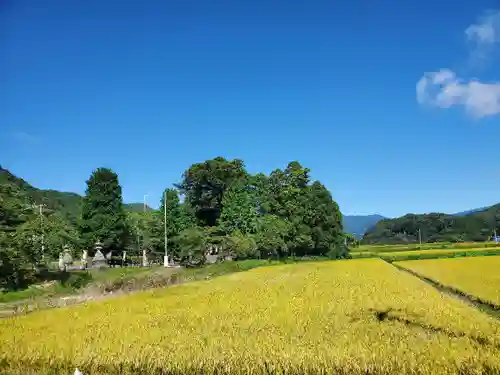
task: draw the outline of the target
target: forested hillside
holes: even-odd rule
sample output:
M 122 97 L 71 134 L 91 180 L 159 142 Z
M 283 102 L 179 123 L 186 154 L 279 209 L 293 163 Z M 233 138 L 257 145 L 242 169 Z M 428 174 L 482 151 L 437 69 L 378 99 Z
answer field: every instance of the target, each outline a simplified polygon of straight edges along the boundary
M 130 212 L 143 212 L 145 207 L 146 212 L 147 211 L 153 211 L 154 209 L 148 205 L 144 206 L 144 204 L 142 203 L 129 203 L 124 205 L 126 210 Z
M 80 214 L 82 198 L 79 194 L 68 192 L 62 192 L 54 190 L 45 190 L 34 187 L 23 179 L 18 177 L 6 169 L 0 166 L 0 185 L 8 185 L 17 187 L 22 194 L 24 199 L 23 204 L 27 206 L 34 204 L 45 204 L 44 209 L 60 212 L 63 216 L 74 224 Z M 125 210 L 133 212 L 143 212 L 143 203 L 125 203 Z M 150 211 L 154 209 L 146 205 L 146 210 Z
M 47 210 L 60 212 L 67 219 L 74 223 L 79 213 L 81 201 L 81 196 L 75 193 L 63 192 L 52 190 L 42 190 L 34 187 L 22 179 L 16 176 L 6 169 L 5 169 L 0 166 L 0 185 L 5 186 L 10 186 L 22 195 L 22 205 L 27 206 L 33 204 L 44 204 Z
M 500 234 L 500 203 L 478 212 L 474 212 L 464 216 L 451 215 L 442 213 L 434 213 L 417 215 L 413 214 L 408 214 L 402 217 L 393 219 L 385 219 L 380 221 L 370 230 L 363 237 L 362 242 L 366 244 L 385 244 L 408 243 L 418 243 L 421 237 L 422 242 L 438 242 L 485 241 L 492 237 L 495 230 Z

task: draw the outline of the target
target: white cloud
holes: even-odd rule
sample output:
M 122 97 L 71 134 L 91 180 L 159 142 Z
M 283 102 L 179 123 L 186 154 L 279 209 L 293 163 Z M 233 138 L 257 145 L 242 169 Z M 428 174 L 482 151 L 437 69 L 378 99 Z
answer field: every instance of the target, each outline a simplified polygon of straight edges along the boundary
M 480 18 L 478 23 L 470 26 L 464 31 L 466 35 L 468 40 L 476 43 L 477 45 L 492 44 L 500 41 L 500 11 L 496 11 L 489 14 Z
M 476 79 L 461 79 L 450 69 L 442 69 L 438 72 L 426 72 L 416 84 L 417 101 L 421 104 L 431 105 L 441 108 L 448 108 L 458 105 L 463 105 L 467 113 L 478 118 L 500 114 L 500 82 L 490 83 L 483 83 Z M 469 42 L 474 43 L 474 48 L 471 52 L 471 58 L 477 62 L 484 61 L 487 57 L 492 56 L 496 44 L 500 42 L 500 11 L 493 11 L 480 18 L 477 23 L 471 25 L 464 31 Z
M 438 72 L 427 72 L 416 84 L 417 100 L 420 104 L 427 104 L 442 108 L 449 108 L 455 105 L 463 105 L 468 113 L 473 116 L 480 118 L 493 115 L 500 114 L 500 83 L 482 83 L 476 80 L 472 80 L 466 81 L 459 79 L 453 71 L 446 69 L 442 69 Z
M 496 11 L 479 18 L 477 23 L 471 25 L 465 30 L 465 34 L 468 41 L 472 46 L 470 53 L 470 61 L 473 66 L 480 67 L 490 60 L 492 55 L 494 54 L 500 40 L 500 11 Z

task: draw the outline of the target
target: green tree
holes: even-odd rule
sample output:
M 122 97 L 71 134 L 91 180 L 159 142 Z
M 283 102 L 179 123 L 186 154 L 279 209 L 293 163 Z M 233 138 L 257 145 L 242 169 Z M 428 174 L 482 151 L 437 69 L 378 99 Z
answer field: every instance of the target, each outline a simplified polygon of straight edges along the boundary
M 270 212 L 270 188 L 269 179 L 266 175 L 262 173 L 257 174 L 249 177 L 248 181 L 248 185 L 249 189 L 253 194 L 258 215 L 262 216 Z
M 188 203 L 193 209 L 196 216 L 202 226 L 215 226 L 220 215 L 223 209 L 223 199 L 225 191 L 236 181 L 243 179 L 247 177 L 247 173 L 241 160 L 237 159 L 229 161 L 222 157 L 218 157 L 201 163 L 193 164 L 188 170 L 184 172 L 182 181 L 178 186 L 182 194 L 184 194 Z
M 179 192 L 175 189 L 166 189 L 162 197 L 159 211 L 156 212 L 157 219 L 155 222 L 156 226 L 154 227 L 153 234 L 155 239 L 156 251 L 164 253 L 165 237 L 165 208 L 166 210 L 166 219 L 167 241 L 169 257 L 173 257 L 175 259 L 179 259 L 179 246 L 177 242 L 177 236 L 184 230 L 195 226 L 195 218 L 193 212 L 189 210 L 189 206 L 180 203 Z M 166 197 L 166 207 L 165 204 L 165 195 Z
M 257 229 L 257 221 L 258 217 L 257 212 L 256 201 L 253 193 L 247 185 L 242 180 L 232 184 L 227 190 L 224 196 L 222 203 L 223 210 L 222 211 L 219 222 L 219 228 L 223 233 L 228 234 L 238 231 L 244 234 L 255 233 Z
M 19 248 L 16 244 L 14 234 L 6 232 L 0 232 L 0 290 L 5 289 L 9 290 L 18 288 L 22 284 L 23 278 L 23 265 L 27 264 L 19 252 Z
M 43 217 L 42 223 L 39 215 L 33 216 L 27 221 L 16 228 L 16 240 L 20 248 L 26 259 L 35 264 L 42 260 L 42 234 L 43 236 L 44 252 L 43 256 L 47 259 L 57 259 L 64 246 L 68 245 L 75 251 L 78 247 L 79 243 L 78 232 L 60 212 L 54 212 Z
M 106 168 L 99 168 L 93 172 L 87 183 L 86 195 L 83 200 L 82 209 L 82 216 L 79 224 L 79 228 L 82 241 L 82 245 L 89 249 L 93 248 L 96 241 L 99 240 L 103 243 L 103 253 L 107 253 L 111 251 L 122 251 L 125 247 L 128 236 L 128 231 L 125 211 L 123 206 L 122 195 L 122 190 L 118 180 L 117 174 L 110 169 Z
M 188 203 L 184 202 L 179 204 L 179 213 L 180 211 L 179 218 L 178 227 L 180 231 L 189 228 L 196 226 L 196 218 L 195 213 L 191 206 Z
M 255 236 L 255 240 L 261 257 L 264 258 L 289 256 L 289 251 L 286 239 L 288 238 L 291 226 L 289 222 L 275 215 L 267 214 L 260 218 L 258 224 L 258 230 Z
M 349 247 L 352 248 L 359 247 L 360 242 L 353 234 L 349 233 L 344 233 L 345 244 Z
M 293 161 L 288 164 L 287 168 L 283 171 L 278 169 L 272 172 L 269 178 L 269 205 L 270 213 L 279 217 L 289 223 L 289 229 L 286 237 L 287 249 L 291 255 L 301 255 L 308 254 L 313 246 L 313 240 L 310 226 L 305 224 L 305 209 L 308 197 L 309 169 L 305 168 L 297 161 Z
M 158 247 L 157 243 L 159 240 L 156 236 L 156 228 L 160 226 L 159 218 L 156 212 L 150 211 L 144 212 L 127 212 L 127 226 L 129 234 L 126 248 L 129 253 L 138 256 L 142 256 L 142 251 L 144 248 L 148 252 L 152 252 Z
M 0 232 L 0 287 L 13 288 L 18 288 L 24 285 L 29 281 L 34 281 L 34 271 L 38 270 L 41 263 L 43 254 L 46 260 L 57 259 L 60 252 L 62 252 L 65 246 L 68 246 L 74 250 L 78 244 L 78 235 L 75 229 L 67 219 L 63 213 L 58 212 L 48 211 L 43 220 L 43 227 L 39 215 L 32 215 L 24 222 L 16 227 L 14 231 L 6 231 Z M 42 233 L 43 235 L 44 253 L 42 253 Z
M 190 228 L 180 232 L 180 233 L 175 240 L 179 245 L 180 249 L 180 253 L 179 255 L 181 264 L 187 267 L 191 267 L 202 266 L 205 262 L 208 243 L 208 236 L 201 228 Z
M 290 162 L 284 171 L 278 170 L 273 171 L 269 177 L 267 190 L 269 194 L 269 212 L 274 215 L 289 223 L 289 229 L 285 238 L 287 251 L 292 255 L 324 255 L 331 250 L 338 247 L 342 238 L 342 217 L 338 206 L 327 189 L 319 182 L 310 183 L 309 174 L 311 170 L 303 167 L 298 161 Z
M 314 243 L 313 247 L 315 255 L 323 255 L 334 248 L 338 248 L 339 243 L 343 243 L 344 239 L 342 220 L 342 216 L 338 204 L 333 200 L 331 195 L 324 185 L 317 181 L 315 181 L 308 190 L 305 213 L 304 218 L 304 222 L 311 230 L 312 239 Z
M 236 229 L 231 235 L 225 236 L 224 241 L 222 245 L 223 251 L 225 255 L 230 255 L 234 259 L 238 260 L 252 258 L 257 258 L 259 255 L 258 246 L 255 239 L 253 235 L 243 233 Z
M 37 262 L 36 254 L 30 254 L 30 248 L 25 249 L 18 243 L 17 230 L 22 225 L 29 219 L 33 212 L 27 204 L 32 202 L 15 183 L 9 179 L 2 179 L 0 182 L 0 289 L 14 289 L 19 287 L 23 283 L 24 271 L 34 266 Z M 11 176 L 0 173 L 0 177 Z M 0 172 L 2 171 L 0 166 Z
M 8 183 L 0 184 L 0 231 L 14 231 L 16 227 L 26 221 L 30 212 L 27 205 L 29 203 L 28 199 L 17 186 Z

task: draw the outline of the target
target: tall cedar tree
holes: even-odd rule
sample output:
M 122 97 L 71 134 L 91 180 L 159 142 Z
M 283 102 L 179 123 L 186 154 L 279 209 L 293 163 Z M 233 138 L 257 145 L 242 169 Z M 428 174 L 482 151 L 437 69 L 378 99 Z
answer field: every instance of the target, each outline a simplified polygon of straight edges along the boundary
M 122 190 L 118 180 L 117 174 L 110 169 L 106 168 L 99 168 L 93 172 L 87 183 L 86 195 L 83 200 L 82 211 L 82 215 L 79 227 L 81 236 L 82 244 L 86 249 L 92 250 L 96 241 L 99 240 L 103 243 L 103 253 L 106 254 L 111 251 L 116 252 L 120 252 L 125 248 L 128 232 L 126 217 L 122 199 Z

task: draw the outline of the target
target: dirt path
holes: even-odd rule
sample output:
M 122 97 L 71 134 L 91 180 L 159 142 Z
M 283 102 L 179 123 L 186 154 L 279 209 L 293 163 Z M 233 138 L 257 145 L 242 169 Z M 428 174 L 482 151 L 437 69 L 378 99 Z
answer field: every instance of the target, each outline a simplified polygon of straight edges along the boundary
M 0 303 L 0 319 L 18 315 L 24 315 L 36 311 L 53 308 L 69 306 L 95 300 L 101 300 L 150 289 L 161 287 L 166 287 L 188 281 L 179 276 L 180 268 L 173 268 L 171 269 L 163 269 L 135 277 L 122 279 L 118 279 L 105 282 L 92 282 L 87 286 L 70 294 L 47 296 L 41 296 L 10 302 Z

